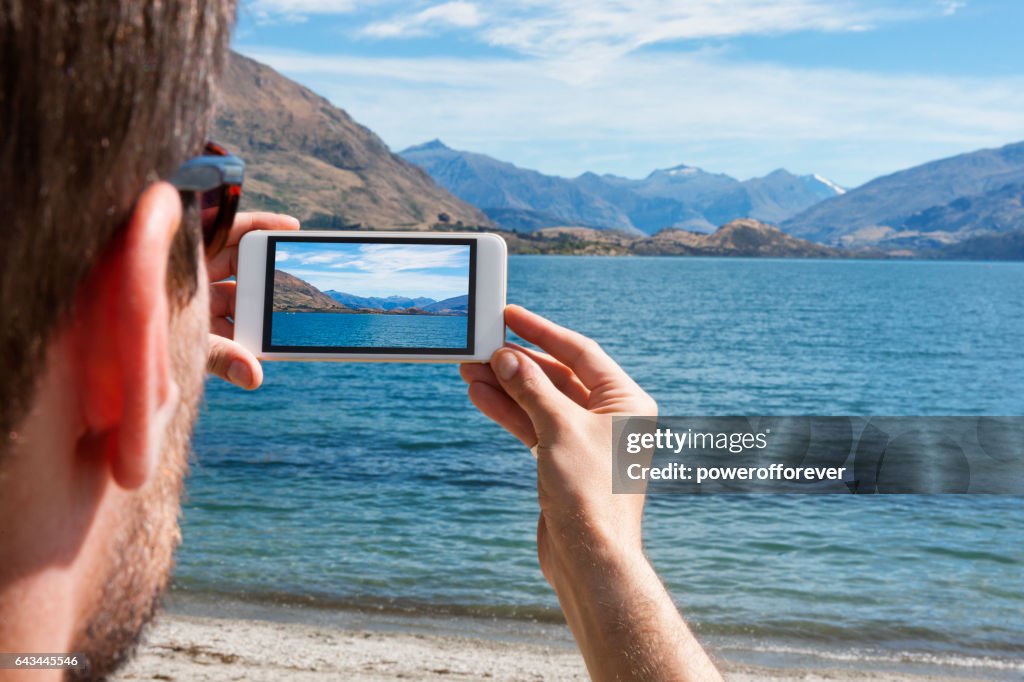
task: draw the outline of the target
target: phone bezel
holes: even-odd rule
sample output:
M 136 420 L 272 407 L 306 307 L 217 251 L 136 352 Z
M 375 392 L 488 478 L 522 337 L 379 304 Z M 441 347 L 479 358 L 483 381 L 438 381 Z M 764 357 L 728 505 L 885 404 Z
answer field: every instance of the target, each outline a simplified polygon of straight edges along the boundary
M 260 359 L 273 360 L 297 360 L 395 362 L 453 362 L 486 361 L 505 341 L 503 313 L 505 301 L 507 249 L 501 236 L 488 233 L 447 233 L 320 231 L 254 231 L 243 236 L 239 249 L 235 318 L 235 339 Z M 432 348 L 428 349 L 390 348 L 371 349 L 335 347 L 321 347 L 317 350 L 301 347 L 274 347 L 269 344 L 269 330 L 265 323 L 269 308 L 268 297 L 272 295 L 273 263 L 269 260 L 270 246 L 291 241 L 307 241 L 357 243 L 452 243 L 469 245 L 471 250 L 470 271 L 470 317 L 466 349 Z

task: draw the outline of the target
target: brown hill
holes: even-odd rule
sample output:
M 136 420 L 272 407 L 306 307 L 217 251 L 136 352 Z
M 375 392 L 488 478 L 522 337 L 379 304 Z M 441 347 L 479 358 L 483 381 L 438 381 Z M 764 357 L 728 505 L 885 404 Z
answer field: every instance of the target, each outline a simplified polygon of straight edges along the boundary
M 628 255 L 632 244 L 638 240 L 636 234 L 628 234 L 613 230 L 601 230 L 592 228 L 575 226 L 559 226 L 540 229 L 528 234 L 518 235 L 511 240 L 505 236 L 511 250 L 530 252 L 530 246 L 544 245 L 537 251 L 556 253 L 571 253 L 575 255 Z
M 275 270 L 274 283 L 273 312 L 354 312 L 349 308 L 339 303 L 311 284 L 295 276 L 280 270 Z
M 837 257 L 845 255 L 838 250 L 805 240 L 792 237 L 775 227 L 750 219 L 739 219 L 726 224 L 711 234 L 700 233 L 674 229 L 666 229 L 649 238 L 638 240 L 631 245 L 631 252 L 641 255 L 689 255 L 712 256 L 781 257 L 824 258 Z
M 484 227 L 492 224 L 483 213 L 440 188 L 424 171 L 391 153 L 382 140 L 328 101 L 264 65 L 232 52 L 221 83 L 220 102 L 212 136 L 245 158 L 247 171 L 244 199 L 245 208 L 286 212 L 299 218 L 306 227 L 401 229 L 429 229 L 436 223 Z

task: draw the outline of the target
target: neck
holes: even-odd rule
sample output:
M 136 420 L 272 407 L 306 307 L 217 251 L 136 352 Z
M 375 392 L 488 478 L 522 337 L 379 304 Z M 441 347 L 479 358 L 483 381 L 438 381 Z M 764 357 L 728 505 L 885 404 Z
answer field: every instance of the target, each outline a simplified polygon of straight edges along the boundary
M 9 439 L 10 447 L 0 462 L 0 615 L 0 650 L 5 652 L 67 654 L 75 638 L 75 628 L 85 604 L 81 598 L 96 572 L 98 557 L 85 549 L 97 545 L 88 539 L 108 524 L 111 487 L 105 483 L 103 459 L 81 455 L 77 430 L 75 395 L 67 390 L 66 363 L 57 360 L 50 362 L 38 389 L 32 412 Z M 22 671 L 0 670 L 0 680 L 17 680 L 28 674 L 31 680 L 60 679 L 61 671 Z

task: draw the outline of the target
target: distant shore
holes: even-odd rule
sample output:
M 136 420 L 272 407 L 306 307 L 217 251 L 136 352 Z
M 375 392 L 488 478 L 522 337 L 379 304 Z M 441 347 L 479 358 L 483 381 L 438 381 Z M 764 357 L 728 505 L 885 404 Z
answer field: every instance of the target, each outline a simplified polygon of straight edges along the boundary
M 625 256 L 676 256 L 822 258 L 842 259 L 872 257 L 882 255 L 871 252 L 842 250 L 790 236 L 773 226 L 753 220 L 742 219 L 731 222 L 708 234 L 678 229 L 665 229 L 653 235 L 629 234 L 615 231 L 571 226 L 543 228 L 529 233 L 497 231 L 507 242 L 510 252 L 521 254 L 602 255 Z
M 431 312 L 420 309 L 381 310 L 353 309 L 328 309 L 306 308 L 294 306 L 288 307 L 280 307 L 276 306 L 272 309 L 272 313 L 316 313 L 370 315 L 400 315 L 417 316 L 466 317 L 467 313 L 457 312 Z
M 1018 237 L 1014 234 L 974 238 L 962 244 L 943 249 L 878 244 L 847 248 L 839 248 L 789 236 L 774 226 L 751 220 L 741 219 L 720 227 L 717 231 L 707 234 L 672 228 L 667 228 L 653 235 L 641 235 L 576 226 L 547 227 L 530 232 L 519 232 L 490 228 L 453 228 L 446 226 L 435 226 L 440 231 L 494 232 L 504 237 L 510 254 L 525 255 L 626 256 L 718 257 L 852 260 L 888 260 L 1017 261 L 1024 260 L 1024 236 Z
M 565 625 L 506 619 L 334 609 L 241 600 L 219 596 L 174 593 L 132 663 L 113 679 L 121 681 L 138 680 L 372 680 L 393 679 L 586 680 L 586 669 Z M 770 681 L 775 682 L 817 681 L 848 682 L 948 682 L 971 679 L 994 679 L 986 672 L 984 677 L 965 677 L 961 670 L 895 664 L 875 669 L 865 661 L 855 659 L 830 662 L 833 668 L 811 660 L 780 665 L 751 661 L 751 653 L 720 643 L 708 642 L 728 680 L 738 682 Z

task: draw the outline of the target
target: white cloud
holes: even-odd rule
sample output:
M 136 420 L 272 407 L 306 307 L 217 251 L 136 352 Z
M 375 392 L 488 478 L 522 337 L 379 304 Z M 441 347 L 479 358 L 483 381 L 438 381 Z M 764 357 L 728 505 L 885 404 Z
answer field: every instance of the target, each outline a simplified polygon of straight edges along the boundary
M 486 153 L 550 173 L 574 175 L 586 170 L 634 175 L 682 162 L 739 175 L 762 174 L 783 165 L 797 172 L 818 172 L 845 185 L 855 185 L 876 175 L 944 155 L 1024 138 L 1024 77 L 943 77 L 869 73 L 846 70 L 731 62 L 727 54 L 666 52 L 633 54 L 615 60 L 591 80 L 568 79 L 544 59 L 371 58 L 346 56 L 315 56 L 246 49 L 252 56 L 313 87 L 377 132 L 396 149 L 439 136 L 453 146 Z M 808 168 L 807 158 L 821 159 Z
M 354 11 L 362 5 L 368 4 L 366 0 L 251 0 L 247 2 L 243 1 L 238 13 L 254 18 L 260 24 L 290 23 L 294 24 L 305 22 L 310 14 L 322 14 L 337 15 L 346 14 Z
M 665 2 L 661 0 L 562 0 L 554 2 L 516 0 L 497 2 L 487 7 L 495 19 L 483 27 L 482 37 L 485 42 L 531 55 L 561 62 L 565 68 L 574 68 L 583 76 L 588 76 L 606 64 L 641 47 L 664 42 L 783 33 L 797 31 L 859 31 L 881 22 L 903 19 L 911 13 L 906 4 L 825 0 L 693 0 L 686 2 Z
M 300 245 L 299 252 L 281 250 L 276 253 L 276 262 L 290 261 L 306 266 L 324 266 L 332 268 L 349 268 L 365 272 L 388 274 L 407 271 L 441 268 L 468 268 L 468 247 L 456 245 L 442 245 L 366 244 L 354 247 L 350 244 L 310 243 Z
M 366 0 L 252 0 L 248 2 L 243 1 L 242 7 L 244 11 L 267 14 L 292 15 L 319 14 L 342 14 L 350 12 L 361 6 L 373 3 Z
M 668 41 L 785 33 L 796 31 L 859 31 L 887 22 L 956 11 L 963 0 L 728 0 L 693 0 L 677 1 L 653 0 L 488 0 L 485 17 L 477 3 L 461 0 L 410 3 L 396 0 L 252 0 L 244 7 L 260 18 L 302 19 L 309 15 L 344 15 L 370 9 L 386 18 L 360 16 L 355 20 L 365 22 L 356 32 L 373 38 L 400 38 L 419 36 L 441 29 L 463 29 L 484 44 L 509 48 L 524 54 L 574 61 L 586 59 L 604 62 L 643 46 Z M 424 8 L 410 11 L 410 4 Z
M 354 258 L 350 255 L 346 254 L 328 253 L 321 253 L 302 256 L 297 260 L 306 265 L 328 265 L 332 267 L 343 267 L 348 266 L 355 262 Z
M 468 267 L 468 248 L 464 246 L 371 244 L 362 247 L 359 260 L 352 263 L 352 267 L 357 267 L 368 272 L 394 273 L 415 270 L 421 270 L 435 268 L 451 268 Z
M 968 4 L 963 0 L 940 0 L 940 4 L 943 16 L 951 16 Z
M 845 32 L 865 30 L 886 23 L 956 11 L 961 0 L 688 0 L 680 3 L 661 0 L 489 0 L 485 17 L 475 4 L 461 0 L 433 4 L 410 14 L 407 3 L 379 0 L 374 4 L 379 13 L 394 12 L 389 18 L 364 24 L 358 34 L 379 39 L 417 37 L 441 30 L 462 29 L 480 43 L 551 61 L 571 79 L 582 80 L 594 77 L 607 64 L 642 47 L 667 42 L 808 31 Z M 327 0 L 261 0 L 261 2 L 284 5 L 291 11 L 321 12 Z M 350 8 L 357 0 L 340 4 Z
M 482 20 L 477 6 L 472 3 L 460 1 L 452 1 L 433 6 L 411 15 L 395 17 L 388 20 L 371 23 L 361 31 L 365 35 L 380 38 L 412 37 L 427 34 L 432 29 L 461 28 L 473 28 L 479 26 Z

